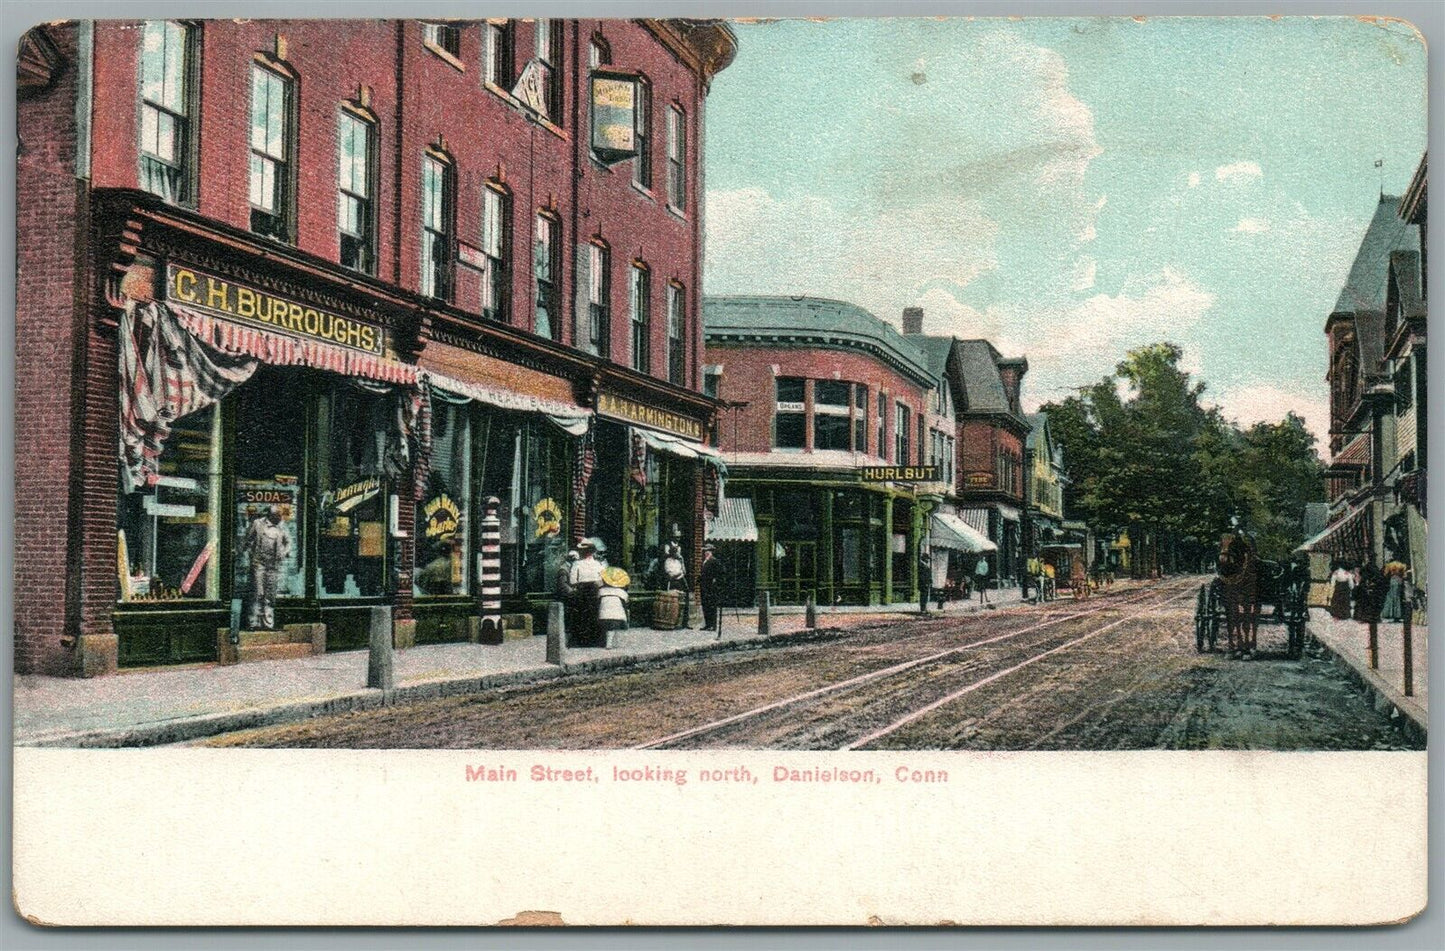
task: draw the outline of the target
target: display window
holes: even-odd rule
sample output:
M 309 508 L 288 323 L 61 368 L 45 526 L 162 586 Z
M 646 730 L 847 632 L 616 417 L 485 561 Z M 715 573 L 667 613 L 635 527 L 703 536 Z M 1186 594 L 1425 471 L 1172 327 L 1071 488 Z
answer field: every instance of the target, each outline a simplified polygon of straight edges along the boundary
M 125 603 L 157 602 L 219 598 L 220 433 L 218 409 L 213 406 L 177 420 L 159 460 L 159 480 L 155 486 L 141 491 L 119 494 L 117 517 L 117 559 L 118 601 Z
M 276 597 L 299 598 L 305 596 L 305 577 L 302 570 L 305 535 L 301 488 L 305 465 L 308 394 L 301 371 L 263 366 L 227 400 L 234 408 L 234 513 L 232 550 L 239 553 L 234 562 L 234 592 L 250 592 L 250 563 L 244 552 L 246 535 L 253 522 L 266 516 L 273 505 L 278 507 L 282 526 L 290 538 L 289 553 L 278 573 Z
M 377 391 L 352 379 L 334 383 L 320 398 L 316 442 L 320 510 L 318 514 L 317 591 L 320 598 L 357 597 L 378 597 L 386 594 L 388 481 L 383 470 L 391 402 L 387 390 Z
M 432 403 L 430 465 L 425 485 L 416 510 L 416 569 L 414 577 L 414 593 L 418 596 L 465 595 L 469 589 L 470 517 L 470 496 L 471 431 L 468 407 L 436 399 Z

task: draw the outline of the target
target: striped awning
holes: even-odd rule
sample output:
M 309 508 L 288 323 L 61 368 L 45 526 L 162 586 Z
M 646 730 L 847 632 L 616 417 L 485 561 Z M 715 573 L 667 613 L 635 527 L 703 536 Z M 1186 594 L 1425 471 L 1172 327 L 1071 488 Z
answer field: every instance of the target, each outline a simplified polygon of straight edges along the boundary
M 970 528 L 988 538 L 989 513 L 987 509 L 974 508 L 961 510 L 958 515 Z
M 1325 552 L 1333 555 L 1359 558 L 1366 557 L 1372 548 L 1369 516 L 1370 508 L 1368 504 L 1354 509 L 1297 547 L 1296 551 L 1315 552 Z
M 482 383 L 459 380 L 427 369 L 421 378 L 435 390 L 502 409 L 543 414 L 552 422 L 570 435 L 579 436 L 586 434 L 592 415 L 591 411 L 574 403 L 522 393 Z
M 751 500 L 746 498 L 725 498 L 721 499 L 718 513 L 708 519 L 706 530 L 706 540 L 714 542 L 754 542 L 759 538 Z
M 414 384 L 417 379 L 417 367 L 391 358 L 325 342 L 294 337 L 231 321 L 171 303 L 167 305 L 185 329 L 204 342 L 228 354 L 252 357 L 266 364 L 282 366 L 303 366 L 394 384 Z
M 970 553 L 980 553 L 997 550 L 997 546 L 984 534 L 977 531 L 959 517 L 948 513 L 936 512 L 932 517 L 931 546 L 941 548 L 947 548 Z

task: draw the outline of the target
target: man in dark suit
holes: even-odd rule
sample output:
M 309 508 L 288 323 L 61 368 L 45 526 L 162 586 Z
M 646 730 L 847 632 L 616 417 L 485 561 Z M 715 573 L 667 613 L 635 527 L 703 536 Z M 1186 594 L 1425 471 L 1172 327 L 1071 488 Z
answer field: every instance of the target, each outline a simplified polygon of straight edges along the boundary
M 720 561 L 716 558 L 714 546 L 709 544 L 703 547 L 703 561 L 700 568 L 699 591 L 704 618 L 704 625 L 706 630 L 717 630 L 720 637 L 720 629 L 718 625 L 719 607 L 724 584 L 725 570 Z

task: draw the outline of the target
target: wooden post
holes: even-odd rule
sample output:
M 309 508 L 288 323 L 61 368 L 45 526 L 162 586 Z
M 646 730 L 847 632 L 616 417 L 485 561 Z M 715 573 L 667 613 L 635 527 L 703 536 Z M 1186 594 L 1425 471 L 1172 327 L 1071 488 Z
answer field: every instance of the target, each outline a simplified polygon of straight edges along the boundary
M 1413 631 L 1413 602 L 1407 598 L 1403 605 L 1404 612 L 1402 628 L 1403 674 L 1403 691 L 1405 696 L 1413 696 L 1413 647 L 1412 643 Z
M 1379 664 L 1378 651 L 1378 622 L 1374 620 L 1368 621 L 1368 660 L 1370 669 L 1378 669 Z
M 388 606 L 375 606 L 370 609 L 369 654 L 367 687 L 391 691 L 394 687 L 394 665 L 392 609 Z
M 817 627 L 817 608 L 815 595 L 810 593 L 805 608 L 805 627 L 812 629 Z
M 565 632 L 565 609 L 562 602 L 554 601 L 549 603 L 548 608 L 546 642 L 546 663 L 562 666 L 564 662 Z
M 766 590 L 760 590 L 758 594 L 758 621 L 757 632 L 759 636 L 764 637 L 770 636 L 770 592 Z

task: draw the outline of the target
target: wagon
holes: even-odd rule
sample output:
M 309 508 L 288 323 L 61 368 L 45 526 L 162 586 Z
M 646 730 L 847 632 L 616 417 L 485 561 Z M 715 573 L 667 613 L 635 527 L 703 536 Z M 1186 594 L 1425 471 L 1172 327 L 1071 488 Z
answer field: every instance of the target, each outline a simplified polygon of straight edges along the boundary
M 1225 632 L 1234 654 L 1253 654 L 1258 623 L 1283 625 L 1287 632 L 1287 656 L 1294 660 L 1302 656 L 1308 619 L 1309 572 L 1307 566 L 1297 561 L 1273 561 L 1257 559 L 1252 542 L 1243 534 L 1232 534 L 1222 539 L 1219 569 L 1214 578 L 1199 587 L 1194 621 L 1196 648 L 1199 653 L 1215 650 L 1221 631 Z

